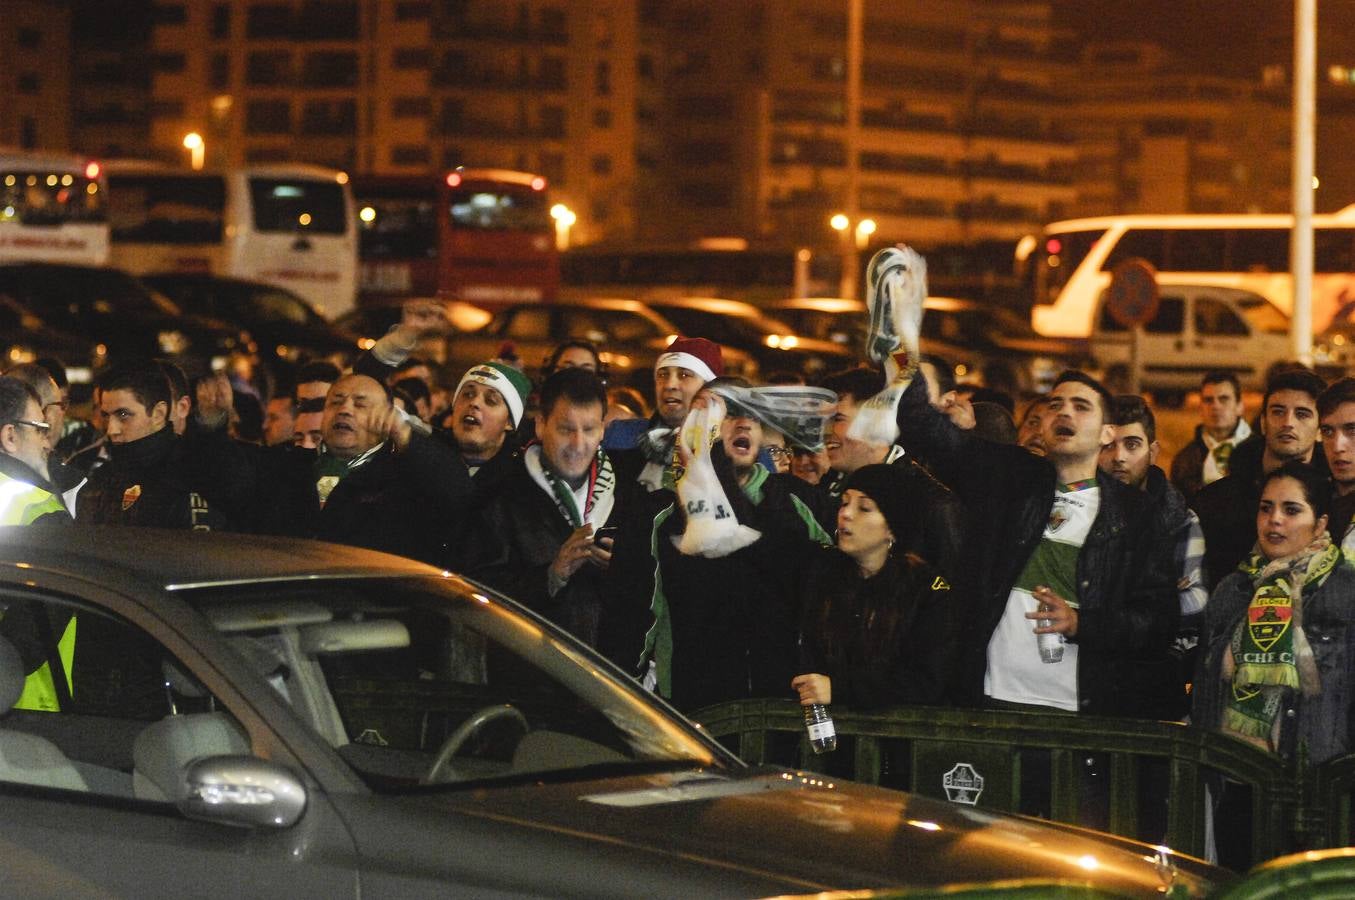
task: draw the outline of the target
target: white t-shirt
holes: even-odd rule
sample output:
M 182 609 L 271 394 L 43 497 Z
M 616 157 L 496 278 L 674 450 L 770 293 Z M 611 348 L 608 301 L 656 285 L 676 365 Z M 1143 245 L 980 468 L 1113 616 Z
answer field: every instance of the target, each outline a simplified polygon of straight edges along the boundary
M 1038 586 L 1045 585 L 1076 607 L 1077 558 L 1099 510 L 1100 492 L 1095 480 L 1059 486 L 1042 539 L 1010 592 L 1004 614 L 988 642 L 985 694 L 1001 701 L 1046 706 L 1074 712 L 1078 710 L 1077 662 L 1079 649 L 1075 643 L 1065 643 L 1062 660 L 1056 663 L 1043 663 L 1037 647 L 1036 620 L 1026 619 L 1024 614 L 1037 611 L 1038 605 L 1031 592 Z

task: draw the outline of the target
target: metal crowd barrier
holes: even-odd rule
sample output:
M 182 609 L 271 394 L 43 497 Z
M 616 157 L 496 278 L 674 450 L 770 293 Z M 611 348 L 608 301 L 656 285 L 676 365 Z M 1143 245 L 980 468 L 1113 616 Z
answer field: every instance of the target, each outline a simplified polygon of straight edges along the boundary
M 721 704 L 697 711 L 690 717 L 747 762 L 786 765 L 1004 812 L 1023 812 L 1042 802 L 1041 813 L 1057 821 L 1082 824 L 1200 856 L 1205 854 L 1208 798 L 1229 792 L 1234 802 L 1212 825 L 1234 844 L 1249 836 L 1248 865 L 1295 851 L 1347 845 L 1351 842 L 1352 794 L 1355 790 L 1355 756 L 1344 757 L 1317 767 L 1284 762 L 1258 748 L 1217 733 L 1168 722 L 1016 712 L 912 707 L 869 712 L 832 709 L 840 745 L 834 753 L 815 756 L 808 747 L 801 708 L 791 700 L 753 700 Z M 1049 796 L 1032 796 L 1032 785 Z

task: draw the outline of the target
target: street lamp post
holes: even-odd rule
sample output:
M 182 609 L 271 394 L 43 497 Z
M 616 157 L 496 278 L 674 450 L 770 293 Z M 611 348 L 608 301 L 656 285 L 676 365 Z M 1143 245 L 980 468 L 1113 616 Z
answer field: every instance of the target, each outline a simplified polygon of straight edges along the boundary
M 551 207 L 550 214 L 555 221 L 557 249 L 561 251 L 568 249 L 570 241 L 570 230 L 577 221 L 577 216 L 566 204 L 558 203 Z
M 202 136 L 196 132 L 191 132 L 183 138 L 183 146 L 191 152 L 191 168 L 196 171 L 203 169 L 205 162 L 205 142 Z
M 842 259 L 842 270 L 838 295 L 845 298 L 854 298 L 856 294 L 856 271 L 859 266 L 859 253 L 867 248 L 870 238 L 877 229 L 877 223 L 871 218 L 854 219 L 846 213 L 836 213 L 829 220 L 830 227 L 839 233 L 840 250 Z

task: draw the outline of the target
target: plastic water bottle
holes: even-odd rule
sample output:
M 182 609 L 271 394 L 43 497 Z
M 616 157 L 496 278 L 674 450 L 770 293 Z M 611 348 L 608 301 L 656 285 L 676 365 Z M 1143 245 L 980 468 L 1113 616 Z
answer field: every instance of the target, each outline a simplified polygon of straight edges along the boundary
M 822 754 L 834 751 L 838 745 L 834 723 L 826 705 L 822 704 L 812 704 L 802 707 L 810 746 L 815 754 Z
M 1036 635 L 1038 647 L 1042 663 L 1049 664 L 1058 663 L 1062 661 L 1064 653 L 1064 640 L 1063 635 L 1056 633 L 1040 633 Z M 1049 627 L 1053 621 L 1049 619 L 1039 619 L 1036 624 L 1042 628 Z M 1048 611 L 1048 605 L 1041 604 L 1040 611 Z

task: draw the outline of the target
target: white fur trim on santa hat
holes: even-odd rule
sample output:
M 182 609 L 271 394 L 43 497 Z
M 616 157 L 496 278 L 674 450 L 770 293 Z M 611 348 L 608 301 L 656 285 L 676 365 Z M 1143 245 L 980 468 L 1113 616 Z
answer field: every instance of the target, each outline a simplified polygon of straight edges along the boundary
M 688 369 L 701 377 L 705 383 L 713 380 L 717 377 L 710 367 L 702 360 L 694 355 L 683 352 L 665 352 L 658 357 L 655 366 L 656 373 L 660 368 L 672 366 Z

